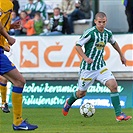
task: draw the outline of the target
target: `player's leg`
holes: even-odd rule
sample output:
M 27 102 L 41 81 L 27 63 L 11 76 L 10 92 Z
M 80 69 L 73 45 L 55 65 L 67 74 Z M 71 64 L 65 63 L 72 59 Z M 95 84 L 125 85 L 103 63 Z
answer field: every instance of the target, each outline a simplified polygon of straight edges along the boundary
M 116 81 L 115 78 L 111 72 L 111 71 L 106 68 L 102 68 L 99 72 L 99 74 L 97 78 L 97 80 L 101 82 L 101 83 L 105 85 L 110 89 L 111 93 L 110 95 L 112 104 L 114 108 L 116 116 L 116 120 L 119 121 L 124 120 L 128 120 L 132 118 L 131 116 L 127 116 L 123 113 L 122 112 L 121 106 L 120 103 L 119 94 L 117 88 L 118 86 Z
M 5 77 L 10 81 L 13 83 L 12 96 L 13 113 L 13 129 L 16 130 L 33 130 L 37 128 L 38 128 L 38 126 L 29 124 L 25 121 L 22 118 L 22 93 L 25 82 L 25 80 L 18 70 L 15 68 L 8 72 L 3 75 Z
M 89 86 L 93 84 L 95 79 L 96 74 L 90 71 L 86 70 L 82 70 L 80 73 L 80 76 L 78 82 L 78 91 L 77 91 L 73 93 L 72 93 L 71 97 L 66 100 L 64 107 L 62 110 L 63 115 L 65 116 L 67 115 L 69 110 L 71 106 L 76 100 L 85 96 L 86 94 L 86 92 Z
M 122 111 L 120 103 L 119 94 L 117 90 L 117 83 L 115 79 L 109 79 L 108 82 L 107 80 L 105 85 L 110 89 L 111 93 L 110 95 L 111 97 L 112 104 L 114 108 L 116 116 L 116 120 L 119 121 L 125 120 L 129 120 L 133 117 L 129 116 L 127 116 L 123 113 L 122 112 Z
M 2 108 L 1 108 L 4 113 L 9 113 L 10 111 L 8 107 L 7 100 L 6 102 L 7 88 L 7 79 L 0 75 L 0 88 L 2 103 Z
M 70 109 L 72 104 L 78 99 L 84 97 L 86 95 L 86 91 L 82 91 L 78 90 L 77 92 L 72 93 L 71 97 L 66 100 L 64 107 L 62 110 L 63 115 L 66 116 L 68 113 L 69 109 Z
M 13 113 L 13 124 L 15 125 L 19 125 L 22 121 L 22 95 L 23 87 L 25 83 L 24 79 L 23 78 L 19 73 L 16 68 L 8 72 L 3 75 L 5 77 L 10 81 L 11 81 L 13 85 L 12 93 L 12 97 Z
M 13 83 L 12 96 L 13 113 L 13 129 L 16 130 L 33 130 L 37 128 L 38 128 L 38 126 L 29 124 L 25 121 L 22 118 L 22 93 L 25 82 L 25 80 L 18 70 L 16 68 L 14 65 L 7 57 L 4 53 L 4 51 L 1 51 L 0 56 L 0 67 L 1 65 L 0 70 L 0 74 L 5 77 L 5 78 Z

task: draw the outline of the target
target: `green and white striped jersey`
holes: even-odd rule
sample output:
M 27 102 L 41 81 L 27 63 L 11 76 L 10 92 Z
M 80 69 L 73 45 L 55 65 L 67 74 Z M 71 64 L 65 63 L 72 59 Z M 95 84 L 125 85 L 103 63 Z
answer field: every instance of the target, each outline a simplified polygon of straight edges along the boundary
M 34 11 L 35 9 L 35 4 L 34 3 L 32 4 L 29 3 L 25 5 L 24 10 L 27 11 Z
M 95 26 L 91 28 L 86 30 L 77 42 L 76 46 L 83 46 L 84 44 L 85 51 L 84 51 L 87 57 L 91 58 L 93 61 L 93 63 L 89 64 L 83 59 L 80 66 L 81 69 L 90 70 L 97 70 L 101 68 L 106 65 L 105 60 L 104 62 L 103 56 L 104 48 L 107 43 L 108 42 L 113 45 L 116 41 L 113 38 L 112 32 L 111 31 L 106 29 L 105 27 L 104 32 L 99 32 Z

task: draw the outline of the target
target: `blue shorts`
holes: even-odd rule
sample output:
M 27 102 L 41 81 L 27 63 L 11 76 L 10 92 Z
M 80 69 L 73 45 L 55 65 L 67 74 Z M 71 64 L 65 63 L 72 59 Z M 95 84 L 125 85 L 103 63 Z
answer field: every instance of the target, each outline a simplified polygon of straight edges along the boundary
M 2 75 L 16 68 L 14 65 L 8 58 L 4 53 L 4 51 L 2 47 L 0 47 L 0 75 Z

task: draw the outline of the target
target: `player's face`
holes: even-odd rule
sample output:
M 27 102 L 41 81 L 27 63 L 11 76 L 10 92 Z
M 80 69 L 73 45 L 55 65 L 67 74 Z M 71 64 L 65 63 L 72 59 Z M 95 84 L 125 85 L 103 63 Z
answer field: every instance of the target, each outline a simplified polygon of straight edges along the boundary
M 94 21 L 98 30 L 101 32 L 103 31 L 106 25 L 107 19 L 106 17 L 100 18 L 101 17 L 97 17 Z

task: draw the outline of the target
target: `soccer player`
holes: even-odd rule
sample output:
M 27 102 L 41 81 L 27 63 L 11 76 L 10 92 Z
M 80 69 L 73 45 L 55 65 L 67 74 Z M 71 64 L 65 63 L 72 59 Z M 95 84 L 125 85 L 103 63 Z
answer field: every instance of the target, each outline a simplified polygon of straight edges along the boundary
M 7 79 L 2 76 L 0 76 L 0 90 L 2 102 L 2 107 L 1 108 L 4 113 L 10 113 L 10 109 L 8 107 L 7 100 L 6 102 L 7 88 Z
M 12 2 L 9 0 L 0 0 L 0 75 L 4 76 L 5 78 L 11 82 L 12 82 L 13 86 L 12 92 L 12 96 L 13 114 L 13 125 L 12 125 L 14 130 L 33 130 L 39 127 L 36 125 L 32 125 L 28 123 L 27 122 L 27 121 L 22 119 L 22 93 L 25 82 L 25 80 L 18 70 L 16 68 L 13 63 L 9 60 L 7 56 L 4 54 L 5 40 L 6 39 L 9 45 L 13 45 L 15 43 L 15 39 L 8 35 L 6 31 L 9 31 L 9 28 L 19 28 L 20 25 L 16 23 L 17 24 L 14 24 L 10 25 L 10 19 L 13 6 Z
M 8 108 L 8 104 L 6 100 L 7 92 L 7 79 L 4 77 L 0 75 L 0 89 L 1 97 L 2 103 L 1 101 L 2 105 L 1 108 L 4 113 L 10 113 L 10 109 Z M 9 43 L 5 40 L 4 39 L 4 43 L 3 47 L 4 51 L 9 52 L 10 51 L 10 47 Z
M 106 14 L 102 12 L 98 12 L 95 16 L 94 23 L 95 21 L 96 26 L 86 30 L 77 42 L 76 45 L 76 49 L 83 59 L 80 66 L 80 75 L 78 83 L 78 91 L 72 94 L 71 96 L 66 102 L 63 109 L 62 110 L 63 115 L 66 116 L 71 106 L 76 100 L 85 96 L 87 91 L 88 87 L 93 84 L 95 80 L 99 81 L 110 89 L 111 93 L 110 95 L 113 107 L 114 107 L 115 112 L 117 121 L 128 120 L 132 118 L 132 116 L 127 116 L 122 112 L 120 103 L 119 94 L 117 90 L 117 83 L 115 78 L 111 72 L 106 66 L 105 62 L 103 58 L 104 47 L 106 46 L 107 42 L 109 42 L 118 53 L 120 57 L 122 64 L 126 65 L 126 60 L 122 54 L 117 42 L 114 39 L 111 31 L 105 28 L 107 20 Z M 84 46 L 85 50 L 85 52 L 83 52 L 82 46 Z

